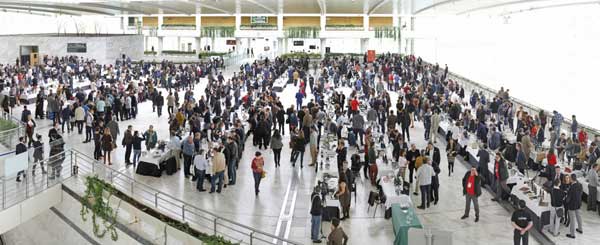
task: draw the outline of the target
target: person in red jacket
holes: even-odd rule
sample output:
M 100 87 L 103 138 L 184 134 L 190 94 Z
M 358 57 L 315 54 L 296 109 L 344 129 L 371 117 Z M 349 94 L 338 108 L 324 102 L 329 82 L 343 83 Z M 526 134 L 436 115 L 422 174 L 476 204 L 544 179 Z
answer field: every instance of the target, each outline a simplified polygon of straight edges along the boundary
M 583 144 L 587 146 L 588 137 L 586 132 L 581 128 L 578 134 L 578 140 L 580 144 Z
M 354 112 L 358 112 L 359 107 L 359 103 L 356 97 L 350 102 L 351 104 L 351 110 Z
M 557 163 L 557 158 L 554 152 L 554 149 L 550 148 L 552 149 L 549 149 L 547 156 L 548 165 L 553 166 L 555 166 Z

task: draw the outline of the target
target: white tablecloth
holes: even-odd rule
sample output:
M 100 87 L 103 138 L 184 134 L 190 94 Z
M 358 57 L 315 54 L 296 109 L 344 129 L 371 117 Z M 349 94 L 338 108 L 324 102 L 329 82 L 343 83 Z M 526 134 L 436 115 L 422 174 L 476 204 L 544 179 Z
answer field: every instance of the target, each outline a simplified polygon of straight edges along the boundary
M 381 184 L 383 191 L 386 196 L 386 200 L 385 205 L 386 209 L 391 208 L 392 204 L 397 203 L 403 204 L 406 203 L 410 204 L 410 206 L 412 206 L 412 202 L 409 196 L 402 194 L 398 193 L 397 195 L 396 191 L 396 187 L 394 186 L 393 179 L 389 179 L 388 181 L 381 180 Z
M 549 204 L 546 206 L 540 206 L 539 203 L 540 197 L 539 197 L 535 199 L 530 199 L 527 194 L 524 194 L 520 189 L 525 186 L 529 187 L 529 186 L 523 183 L 524 184 L 518 184 L 513 187 L 511 193 L 521 200 L 524 200 L 526 204 L 527 208 L 528 208 L 539 217 L 541 218 L 543 212 L 550 211 L 550 194 L 547 192 L 543 191 L 544 193 L 544 202 L 546 202 Z M 536 184 L 537 192 L 539 192 L 542 188 L 542 187 Z

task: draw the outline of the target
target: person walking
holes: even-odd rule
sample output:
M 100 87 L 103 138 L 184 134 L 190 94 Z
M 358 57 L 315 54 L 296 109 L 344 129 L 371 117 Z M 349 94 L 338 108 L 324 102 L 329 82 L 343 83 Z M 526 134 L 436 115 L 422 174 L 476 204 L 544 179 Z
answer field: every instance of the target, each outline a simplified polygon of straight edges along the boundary
M 348 237 L 347 235 L 339 225 L 340 225 L 340 220 L 336 218 L 332 218 L 331 224 L 332 222 L 331 231 L 327 238 L 328 240 L 327 245 L 346 245 L 348 242 Z
M 565 216 L 565 212 L 563 206 L 564 205 L 563 200 L 565 195 L 563 190 L 560 189 L 560 185 L 561 183 L 560 179 L 555 179 L 553 182 L 553 187 L 551 193 L 550 192 L 551 198 L 550 221 L 549 227 L 548 231 L 556 237 L 561 234 L 558 232 L 560 224 L 560 219 Z
M 164 98 L 162 94 L 162 92 L 159 92 L 155 99 L 156 109 L 159 118 L 162 114 L 162 108 L 164 104 Z
M 518 205 L 518 209 L 514 211 L 511 218 L 511 222 L 514 229 L 514 234 L 513 239 L 515 245 L 520 245 L 518 244 L 527 245 L 528 243 L 529 234 L 528 232 L 533 226 L 532 218 L 529 213 L 525 210 L 526 204 L 524 200 L 519 200 Z
M 313 166 L 317 165 L 318 147 L 318 134 L 317 130 L 314 126 L 310 128 L 309 144 L 311 157 L 311 162 L 309 165 L 309 166 Z
M 498 201 L 502 200 L 503 189 L 506 193 L 510 193 L 510 190 L 507 185 L 508 174 L 508 170 L 505 163 L 504 159 L 502 159 L 501 154 L 500 152 L 497 152 L 495 157 L 495 161 L 494 174 L 496 181 L 495 180 L 496 192 L 496 197 L 491 199 L 493 200 L 491 201 Z
M 450 138 L 446 147 L 446 151 L 448 163 L 448 177 L 449 175 L 450 177 L 453 172 L 454 168 L 454 164 L 457 153 L 458 148 L 456 143 L 455 143 L 454 139 Z
M 84 142 L 83 140 L 83 143 L 87 143 L 91 141 L 93 138 L 93 131 L 94 121 L 93 110 L 89 110 L 85 116 L 85 122 L 86 134 L 86 138 Z
M 262 178 L 263 178 L 264 172 L 264 168 L 263 170 L 264 164 L 264 160 L 261 153 L 257 151 L 253 160 L 252 161 L 251 166 L 254 179 L 255 196 L 256 195 L 258 195 L 260 191 L 259 190 L 260 183 Z
M 125 132 L 122 140 L 122 144 L 125 148 L 125 161 L 126 165 L 128 165 L 132 164 L 130 160 L 132 150 L 133 136 L 133 132 L 132 125 L 128 125 L 127 129 Z
M 321 221 L 323 206 L 319 190 L 315 187 L 311 195 L 311 207 L 310 211 L 311 217 L 311 239 L 313 243 L 321 243 L 320 235 L 321 225 Z
M 588 186 L 588 198 L 587 202 L 588 206 L 587 210 L 590 211 L 590 210 L 595 212 L 597 208 L 597 189 L 599 181 L 598 172 L 599 165 L 598 163 L 594 163 L 588 172 L 587 176 Z
M 433 167 L 431 165 L 431 160 L 427 159 L 427 163 L 418 168 L 416 175 L 417 181 L 419 185 L 421 193 L 421 205 L 417 208 L 422 209 L 428 208 L 430 205 L 430 199 L 429 197 L 432 179 L 433 176 L 435 175 Z
M 292 166 L 295 167 L 296 161 L 300 156 L 300 167 L 303 168 L 303 160 L 305 149 L 305 138 L 304 134 L 302 130 L 296 130 L 297 134 L 292 136 L 291 141 L 292 139 L 292 146 L 293 150 L 291 156 L 291 158 Z
M 190 134 L 182 144 L 182 152 L 184 160 L 184 174 L 185 178 L 189 178 L 191 174 L 190 168 L 192 163 L 192 159 L 194 155 L 195 149 L 195 145 L 193 141 L 193 138 Z
M 215 191 L 215 185 L 218 180 L 218 184 L 217 193 L 221 193 L 222 187 L 224 183 L 224 175 L 226 168 L 225 158 L 223 153 L 218 150 L 220 149 L 216 148 L 213 148 L 213 156 L 211 160 L 212 164 L 212 169 L 213 175 L 211 179 L 211 189 L 209 193 L 214 193 Z
M 462 180 L 463 191 L 463 195 L 464 195 L 466 199 L 465 212 L 461 219 L 465 219 L 469 217 L 471 203 L 472 201 L 475 211 L 475 222 L 479 222 L 479 210 L 478 197 L 481 196 L 481 180 L 475 167 L 471 167 L 470 171 L 465 173 L 465 175 Z
M 278 129 L 274 130 L 274 131 L 270 141 L 270 146 L 273 152 L 274 156 L 275 167 L 278 168 L 280 165 L 281 153 L 282 147 L 283 149 L 282 137 Z
M 38 134 L 36 137 L 37 140 L 33 142 L 34 153 L 33 154 L 34 160 L 34 164 L 32 168 L 32 175 L 35 176 L 35 172 L 37 164 L 39 163 L 41 167 L 42 171 L 42 175 L 47 173 L 45 169 L 44 168 L 43 157 L 44 153 L 44 149 L 42 140 L 42 136 Z
M 194 177 L 197 182 L 196 183 L 196 188 L 199 192 L 203 192 L 207 190 L 204 189 L 204 182 L 206 171 L 208 167 L 208 160 L 206 155 L 205 157 L 204 150 L 200 149 L 196 154 L 193 159 L 194 163 Z
M 111 152 L 113 149 L 113 139 L 111 134 L 109 128 L 105 128 L 103 133 L 101 142 L 102 144 L 102 149 L 104 153 L 104 164 L 112 165 L 111 158 Z
M 571 232 L 565 236 L 575 239 L 575 231 L 583 235 L 582 226 L 582 222 L 579 210 L 581 208 L 582 196 L 582 185 L 577 180 L 576 174 L 571 174 L 571 185 L 567 192 L 565 200 L 567 211 L 568 209 L 569 216 L 571 220 L 569 227 Z M 575 219 L 577 223 L 577 229 L 575 229 Z

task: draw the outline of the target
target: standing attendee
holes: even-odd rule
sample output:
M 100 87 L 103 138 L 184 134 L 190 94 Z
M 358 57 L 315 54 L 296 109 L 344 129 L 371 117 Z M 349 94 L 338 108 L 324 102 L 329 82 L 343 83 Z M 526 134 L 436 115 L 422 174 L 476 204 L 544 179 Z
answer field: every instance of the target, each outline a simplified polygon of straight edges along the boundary
M 466 173 L 462 180 L 463 191 L 463 195 L 465 195 L 466 201 L 465 212 L 461 219 L 465 219 L 468 218 L 470 210 L 471 203 L 472 201 L 474 206 L 475 212 L 475 222 L 479 222 L 479 211 L 478 198 L 481 194 L 481 179 L 479 176 L 475 167 L 471 167 L 470 171 Z
M 323 204 L 321 200 L 321 195 L 318 190 L 319 189 L 315 187 L 311 195 L 311 207 L 310 211 L 311 217 L 311 239 L 313 243 L 321 243 L 320 237 L 321 219 L 323 207 Z
M 114 120 L 110 119 L 110 120 L 106 125 L 107 129 L 108 127 L 110 131 L 113 138 L 113 142 L 117 142 L 117 138 L 120 134 L 120 131 L 118 123 Z
M 579 233 L 583 234 L 582 227 L 582 222 L 579 210 L 581 208 L 582 200 L 582 192 L 583 194 L 582 185 L 577 180 L 576 174 L 571 174 L 571 185 L 567 192 L 565 200 L 566 207 L 568 211 L 571 221 L 569 227 L 571 232 L 565 236 L 575 239 L 575 230 Z M 575 229 L 575 219 L 577 223 L 577 229 Z
M 344 175 L 340 175 L 340 177 L 338 181 L 338 187 L 337 191 L 335 195 L 338 199 L 339 200 L 342 211 L 342 216 L 341 220 L 343 220 L 349 218 L 349 211 L 351 203 L 351 197 L 350 192 L 348 187 L 348 183 Z
M 528 232 L 533 226 L 532 218 L 529 213 L 525 210 L 526 204 L 524 200 L 519 200 L 518 205 L 518 209 L 513 212 L 511 219 L 512 225 L 514 229 L 514 245 L 520 245 L 518 244 L 527 245 L 528 243 L 529 234 Z
M 27 147 L 31 147 L 31 144 L 32 146 L 34 140 L 33 138 L 34 132 L 36 125 L 35 121 L 33 119 L 32 115 L 29 115 L 26 124 L 26 134 L 28 138 L 27 143 L 28 141 L 28 143 Z
M 434 170 L 431 164 L 431 160 L 428 159 L 426 164 L 424 164 L 418 168 L 416 175 L 417 181 L 419 185 L 421 193 L 421 205 L 417 207 L 420 209 L 424 209 L 429 207 L 430 201 L 429 195 L 432 181 L 432 177 L 435 175 Z
M 336 218 L 333 218 L 331 222 L 332 224 L 331 229 L 331 233 L 327 236 L 328 241 L 327 245 L 346 245 L 348 242 L 348 237 L 341 227 L 339 226 L 340 224 L 340 220 Z
M 38 134 L 36 138 L 37 138 L 37 140 L 33 142 L 34 151 L 33 155 L 34 159 L 34 164 L 32 168 L 32 175 L 35 176 L 35 172 L 37 164 L 39 163 L 41 167 L 42 171 L 42 174 L 46 174 L 46 170 L 44 168 L 43 156 L 44 154 L 44 149 L 42 141 L 42 136 Z
M 133 135 L 132 141 L 133 155 L 133 165 L 135 169 L 137 165 L 139 162 L 139 161 L 141 154 L 141 142 L 145 140 L 143 137 L 140 137 L 139 132 L 136 130 Z
M 130 125 L 126 128 L 128 129 L 125 131 L 121 144 L 122 142 L 123 147 L 125 147 L 125 161 L 126 165 L 130 165 L 131 163 L 130 159 L 131 157 L 132 148 L 133 138 L 133 132 L 132 125 Z
M 192 159 L 194 155 L 195 151 L 195 145 L 193 141 L 193 137 L 192 136 L 188 136 L 182 143 L 182 152 L 184 160 L 184 174 L 185 178 L 189 178 L 191 174 L 190 168 L 192 163 Z
M 219 181 L 218 182 L 218 184 L 217 193 L 221 193 L 222 187 L 224 183 L 224 175 L 226 168 L 225 158 L 223 153 L 218 150 L 220 149 L 216 148 L 213 148 L 213 156 L 211 160 L 212 164 L 212 169 L 213 175 L 211 181 L 211 188 L 210 193 L 214 193 L 215 191 L 215 182 Z
M 485 181 L 488 184 L 491 184 L 491 182 L 486 180 L 489 176 L 489 170 L 488 165 L 490 161 L 490 154 L 488 150 L 487 144 L 483 144 L 483 148 L 478 150 L 477 156 L 479 159 L 479 167 L 478 165 L 479 170 L 478 173 L 481 173 L 482 178 L 483 176 L 483 181 L 482 185 L 486 185 Z
M 143 136 L 145 140 L 146 150 L 149 151 L 155 147 L 156 147 L 157 141 L 157 134 L 155 130 L 154 132 L 153 125 L 150 125 L 148 130 L 143 134 Z
M 551 197 L 550 220 L 549 228 L 548 231 L 555 236 L 561 235 L 558 231 L 560 225 L 560 221 L 565 215 L 565 211 L 563 207 L 564 203 L 563 204 L 564 196 L 564 191 L 559 188 L 561 183 L 560 179 L 555 179 L 553 182 L 553 187 L 551 193 L 550 192 Z
M 447 158 L 448 162 L 448 176 L 452 176 L 450 175 L 452 174 L 454 169 L 454 165 L 455 159 L 457 155 L 457 149 L 458 151 L 457 145 L 454 140 L 455 139 L 450 138 L 446 147 Z
M 318 144 L 318 134 L 317 130 L 314 126 L 310 128 L 309 144 L 311 157 L 311 164 L 310 162 L 309 166 L 314 166 L 317 164 Z
M 113 149 L 113 139 L 111 134 L 109 128 L 105 128 L 103 133 L 101 143 L 102 141 L 102 149 L 104 153 L 104 164 L 112 165 L 111 158 L 111 152 Z
M 25 144 L 25 138 L 21 136 L 20 138 L 19 136 L 19 142 L 16 146 L 15 153 L 15 155 L 18 155 L 24 153 L 26 154 L 27 150 L 27 146 Z M 22 175 L 25 179 L 26 175 L 25 170 L 22 170 L 17 173 L 17 177 L 16 180 L 17 182 L 21 182 L 21 177 Z M 32 115 L 28 116 L 31 117 L 31 116 Z
M 84 142 L 83 140 L 83 143 L 87 143 L 91 141 L 93 139 L 92 135 L 94 134 L 93 130 L 94 122 L 93 110 L 89 110 L 85 116 L 85 120 L 86 138 Z
M 260 183 L 262 178 L 264 174 L 264 168 L 263 170 L 264 164 L 264 160 L 261 153 L 257 151 L 253 160 L 252 161 L 251 165 L 254 181 L 255 195 L 258 195 L 260 191 L 259 190 Z
M 498 202 L 503 199 L 502 198 L 503 191 L 510 193 L 510 190 L 507 185 L 508 174 L 508 170 L 504 160 L 503 158 L 502 160 L 501 153 L 497 151 L 495 159 L 494 171 L 496 191 L 496 197 L 491 200 L 494 201 L 498 201 Z
M 411 144 L 411 146 L 406 155 L 406 159 L 408 160 L 409 176 L 409 182 L 412 183 L 413 183 L 413 174 L 415 170 L 416 167 L 415 166 L 416 158 L 420 156 L 420 151 L 417 149 L 415 144 Z
M 281 153 L 282 147 L 283 149 L 282 137 L 278 129 L 274 130 L 274 131 L 270 141 L 270 146 L 273 151 L 274 157 L 275 166 L 276 168 L 280 166 Z
M 590 210 L 595 212 L 597 208 L 597 190 L 599 182 L 598 172 L 599 166 L 598 162 L 592 165 L 592 166 L 588 172 L 587 176 L 588 186 L 588 198 L 587 202 L 588 206 L 587 210 L 590 211 Z
M 82 106 L 77 106 L 77 107 L 74 112 L 75 118 L 75 122 L 77 127 L 78 133 L 79 134 L 81 135 L 83 132 L 83 125 L 85 121 L 85 111 Z
M 204 188 L 204 181 L 206 172 L 208 165 L 207 156 L 204 155 L 204 150 L 200 149 L 194 157 L 194 166 L 195 168 L 194 177 L 197 181 L 196 185 L 196 189 L 200 192 L 202 192 L 206 191 Z
M 162 114 L 162 108 L 164 104 L 164 97 L 162 96 L 162 92 L 159 92 L 155 99 L 156 108 L 158 116 L 159 118 Z

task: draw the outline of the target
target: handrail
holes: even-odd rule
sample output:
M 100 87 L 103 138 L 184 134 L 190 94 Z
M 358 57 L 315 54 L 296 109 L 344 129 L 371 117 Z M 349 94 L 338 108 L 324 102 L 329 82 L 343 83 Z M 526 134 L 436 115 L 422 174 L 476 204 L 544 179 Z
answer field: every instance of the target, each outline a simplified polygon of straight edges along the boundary
M 171 205 L 179 207 L 181 218 L 177 217 L 177 219 L 202 227 L 184 214 L 187 212 L 192 212 L 189 214 L 200 215 L 193 212 L 194 211 L 200 212 L 207 215 L 212 216 L 212 220 L 206 217 L 201 217 L 214 222 L 213 233 L 230 237 L 230 234 L 220 233 L 217 228 L 218 225 L 226 228 L 244 235 L 249 240 L 250 245 L 253 239 L 260 240 L 255 236 L 258 234 L 269 237 L 268 241 L 273 239 L 277 242 L 281 241 L 290 244 L 302 244 L 300 243 L 291 241 L 253 228 L 248 226 L 220 216 L 210 211 L 205 210 L 185 201 L 177 199 L 177 198 L 154 188 L 144 183 L 142 183 L 123 173 L 101 164 L 94 164 L 99 162 L 94 160 L 91 161 L 92 169 L 91 173 L 96 175 L 99 170 L 109 171 L 111 179 L 121 179 L 131 183 L 131 190 L 133 190 L 145 192 L 154 196 L 154 202 L 149 201 L 159 212 L 163 212 L 159 208 L 159 200 L 167 202 Z M 88 161 L 77 162 L 78 157 L 91 159 L 89 156 L 75 149 L 70 149 L 74 154 L 75 165 L 89 163 Z M 128 189 L 121 185 L 115 184 L 125 189 Z M 228 227 L 224 225 L 228 223 Z M 248 232 L 242 231 L 244 230 L 248 230 Z M 133 193 L 131 193 L 132 197 L 133 199 Z M 174 210 L 167 210 L 172 212 Z

